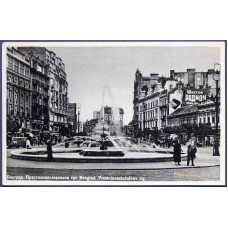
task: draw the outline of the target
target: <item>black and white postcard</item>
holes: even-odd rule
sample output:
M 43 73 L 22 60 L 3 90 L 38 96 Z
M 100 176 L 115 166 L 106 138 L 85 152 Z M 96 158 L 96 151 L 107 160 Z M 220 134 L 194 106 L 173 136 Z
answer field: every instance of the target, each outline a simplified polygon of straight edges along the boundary
M 50 41 L 44 42 L 2 41 L 2 185 L 7 186 L 142 186 L 226 186 L 226 180 L 226 114 L 226 41 L 90 41 L 82 42 Z

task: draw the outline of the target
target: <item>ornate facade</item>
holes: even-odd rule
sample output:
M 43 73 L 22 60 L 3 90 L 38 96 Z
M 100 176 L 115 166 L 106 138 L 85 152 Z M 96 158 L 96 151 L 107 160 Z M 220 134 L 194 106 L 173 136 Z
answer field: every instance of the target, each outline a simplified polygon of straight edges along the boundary
M 49 131 L 58 135 L 61 129 L 67 126 L 67 118 L 68 96 L 68 87 L 67 76 L 65 70 L 65 65 L 62 60 L 62 59 L 57 56 L 54 52 L 47 49 L 43 47 L 18 47 L 19 50 L 26 54 L 31 54 L 43 62 L 45 71 L 43 76 L 48 76 L 49 80 L 48 96 L 47 93 L 42 94 L 50 99 L 46 100 L 47 104 L 48 102 L 49 112 L 48 110 L 49 116 L 49 120 L 48 131 Z M 45 66 L 49 66 L 46 70 Z
M 30 66 L 30 62 L 26 55 L 16 49 L 17 48 L 7 48 L 7 66 L 6 70 L 7 76 L 7 116 L 15 118 L 21 124 L 21 129 L 24 128 L 31 129 L 31 85 Z

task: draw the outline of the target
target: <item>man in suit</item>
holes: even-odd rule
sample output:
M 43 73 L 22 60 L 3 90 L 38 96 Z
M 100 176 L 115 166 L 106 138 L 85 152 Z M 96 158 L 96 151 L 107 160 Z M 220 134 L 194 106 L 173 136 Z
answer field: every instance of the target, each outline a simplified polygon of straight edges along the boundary
M 187 145 L 187 165 L 188 167 L 191 159 L 191 162 L 192 166 L 196 166 L 194 164 L 194 160 L 196 156 L 195 155 L 197 151 L 197 149 L 195 145 L 195 141 L 191 139 L 190 139 Z

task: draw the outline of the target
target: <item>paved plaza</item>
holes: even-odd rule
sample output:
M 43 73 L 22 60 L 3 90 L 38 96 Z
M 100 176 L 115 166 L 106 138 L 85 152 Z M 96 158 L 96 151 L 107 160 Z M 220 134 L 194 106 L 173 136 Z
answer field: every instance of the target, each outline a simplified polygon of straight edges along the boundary
M 77 177 L 79 181 L 88 181 L 99 180 L 100 176 L 105 178 L 102 180 L 110 180 L 111 176 L 115 180 L 121 180 L 121 177 L 129 177 L 129 180 L 144 181 L 173 181 L 177 182 L 188 181 L 220 181 L 220 156 L 212 156 L 212 147 L 204 147 L 202 148 L 198 148 L 197 156 L 195 160 L 195 166 L 187 166 L 186 158 L 182 161 L 180 166 L 176 166 L 173 161 L 163 162 L 128 163 L 75 163 L 53 162 L 46 162 L 12 159 L 10 156 L 10 149 L 7 153 L 7 174 L 11 176 L 23 176 L 27 175 L 36 176 L 47 176 L 70 177 Z M 185 151 L 186 147 L 183 147 L 183 151 Z

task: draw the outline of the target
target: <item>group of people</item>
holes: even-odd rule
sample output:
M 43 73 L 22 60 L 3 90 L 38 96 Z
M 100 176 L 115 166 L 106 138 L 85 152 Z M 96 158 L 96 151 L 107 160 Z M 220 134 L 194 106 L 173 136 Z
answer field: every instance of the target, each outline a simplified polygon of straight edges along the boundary
M 194 166 L 194 160 L 196 156 L 197 149 L 195 143 L 196 142 L 192 139 L 191 138 L 187 144 L 187 166 L 189 166 L 191 160 L 191 165 Z M 175 165 L 181 165 L 181 154 L 182 150 L 181 145 L 178 140 L 178 138 L 177 137 L 174 141 L 173 145 L 174 149 L 174 153 L 173 157 L 174 159 Z

